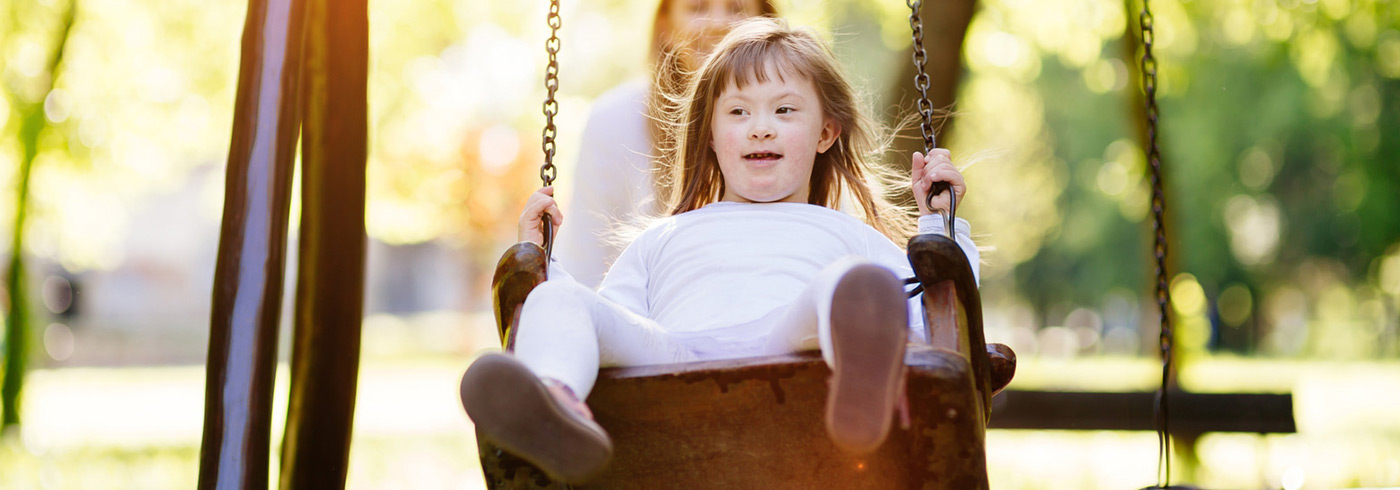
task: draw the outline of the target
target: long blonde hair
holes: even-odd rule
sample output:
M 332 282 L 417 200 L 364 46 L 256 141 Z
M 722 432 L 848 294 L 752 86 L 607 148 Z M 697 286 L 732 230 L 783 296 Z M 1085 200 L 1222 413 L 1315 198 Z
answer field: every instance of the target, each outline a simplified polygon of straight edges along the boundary
M 694 210 L 720 199 L 726 187 L 711 144 L 714 103 L 731 81 L 738 87 L 768 80 L 770 69 L 778 71 L 777 76 L 797 76 L 813 81 L 824 115 L 837 123 L 841 132 L 830 150 L 816 155 L 807 203 L 837 209 L 852 203 L 865 222 L 900 244 L 914 232 L 914 212 L 894 206 L 890 200 L 898 178 L 894 171 L 874 164 L 875 156 L 886 147 L 887 139 L 877 137 L 878 126 L 864 112 L 855 93 L 826 44 L 808 31 L 790 28 L 779 19 L 753 18 L 737 24 L 700 66 L 681 96 L 668 98 L 669 106 L 660 112 L 668 115 L 666 147 L 659 148 L 663 172 L 660 176 L 660 204 L 673 215 Z

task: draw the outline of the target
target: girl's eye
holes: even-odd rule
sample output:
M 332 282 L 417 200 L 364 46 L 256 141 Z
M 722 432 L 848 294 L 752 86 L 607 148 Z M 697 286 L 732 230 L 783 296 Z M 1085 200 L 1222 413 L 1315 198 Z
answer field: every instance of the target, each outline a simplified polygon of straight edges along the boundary
M 743 109 L 735 108 L 736 109 L 731 109 L 729 112 L 730 115 L 741 115 L 745 114 Z
M 795 109 L 791 107 L 784 106 L 777 109 L 776 113 L 779 114 L 787 114 L 792 112 L 796 110 Z

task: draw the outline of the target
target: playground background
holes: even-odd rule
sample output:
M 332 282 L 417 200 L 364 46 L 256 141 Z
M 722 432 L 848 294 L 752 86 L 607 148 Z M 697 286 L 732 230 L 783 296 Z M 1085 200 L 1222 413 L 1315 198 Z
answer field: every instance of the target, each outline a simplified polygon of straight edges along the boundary
M 1400 486 L 1400 212 L 1400 27 L 1400 3 L 1381 0 L 1156 0 L 1155 10 L 1174 302 L 1183 387 L 1194 392 L 1293 392 L 1297 435 L 1213 434 L 1199 440 L 1196 463 L 1178 457 L 1174 479 L 1213 488 L 1323 488 Z M 0 488 L 191 488 L 197 476 L 210 298 L 245 3 L 231 0 L 77 0 L 70 31 L 62 37 L 68 0 L 0 0 L 0 251 L 12 248 L 16 174 L 27 147 L 35 150 L 22 255 L 28 265 L 32 353 L 19 426 L 0 435 Z M 369 253 L 363 355 L 348 488 L 480 488 L 471 426 L 455 399 L 456 379 L 471 359 L 497 345 L 487 303 L 491 266 L 512 239 L 518 205 L 537 183 L 545 2 L 370 1 Z M 984 251 L 983 282 L 988 339 L 1012 346 L 1022 359 L 1012 389 L 1143 390 L 1156 386 L 1156 317 L 1150 294 L 1148 184 L 1136 135 L 1135 64 L 1123 39 L 1138 7 L 1108 0 L 980 1 L 962 46 L 964 64 L 954 123 L 943 138 L 965 168 L 973 192 L 959 213 L 972 221 Z M 1155 482 L 1156 438 L 1151 432 L 993 431 L 988 434 L 988 467 L 994 489 L 1139 488 Z M 653 0 L 563 1 L 559 194 L 566 207 L 573 160 L 588 110 L 598 94 L 627 79 L 641 76 Z M 779 1 L 788 21 L 824 33 L 879 115 L 894 115 L 913 101 L 888 100 L 898 69 L 908 63 L 907 6 L 894 0 Z M 279 448 L 287 382 L 279 376 L 272 445 Z M 55 70 L 44 61 L 61 44 L 65 56 Z M 30 116 L 43 118 L 38 133 L 23 131 Z M 284 327 L 282 361 L 291 343 Z

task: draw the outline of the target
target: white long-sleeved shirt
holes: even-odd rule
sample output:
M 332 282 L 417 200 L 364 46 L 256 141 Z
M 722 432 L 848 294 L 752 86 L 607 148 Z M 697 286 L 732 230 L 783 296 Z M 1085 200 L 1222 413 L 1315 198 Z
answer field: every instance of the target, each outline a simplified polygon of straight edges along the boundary
M 608 272 L 598 291 L 602 296 L 638 314 L 653 319 L 664 328 L 677 332 L 694 332 L 730 327 L 756 321 L 787 305 L 828 265 L 853 254 L 888 268 L 901 278 L 914 275 L 904 251 L 882 234 L 853 216 L 828 208 L 802 203 L 753 203 L 719 202 L 665 219 L 648 228 L 625 249 Z M 966 221 L 959 219 L 955 223 L 956 241 L 967 255 L 975 276 L 980 278 L 979 258 Z M 944 224 L 938 214 L 920 218 L 920 233 L 943 233 Z M 922 337 L 922 314 L 912 314 L 911 329 Z M 910 300 L 911 309 L 918 305 L 917 298 Z

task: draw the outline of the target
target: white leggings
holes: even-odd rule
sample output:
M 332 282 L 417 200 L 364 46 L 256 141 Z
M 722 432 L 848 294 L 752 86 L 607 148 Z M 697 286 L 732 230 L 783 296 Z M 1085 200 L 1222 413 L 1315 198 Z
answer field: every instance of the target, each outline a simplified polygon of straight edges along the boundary
M 515 356 L 541 378 L 551 378 L 564 383 L 581 399 L 586 398 L 594 385 L 600 367 L 650 365 L 769 355 L 820 349 L 828 364 L 832 364 L 830 325 L 830 309 L 837 282 L 853 267 L 871 262 L 858 257 L 849 257 L 827 267 L 791 303 L 756 321 L 733 327 L 697 332 L 671 332 L 651 319 L 627 310 L 574 281 L 545 281 L 532 291 L 523 305 L 515 342 Z

